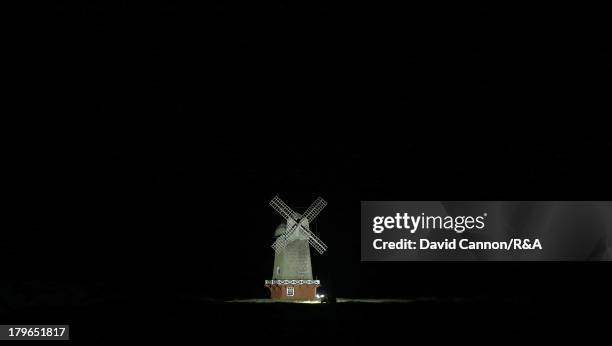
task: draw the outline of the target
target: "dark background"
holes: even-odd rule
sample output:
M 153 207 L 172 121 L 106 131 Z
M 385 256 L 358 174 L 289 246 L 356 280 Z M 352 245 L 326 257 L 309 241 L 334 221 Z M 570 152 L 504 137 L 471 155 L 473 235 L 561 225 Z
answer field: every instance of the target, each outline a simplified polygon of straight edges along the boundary
M 604 121 L 609 112 L 610 48 L 604 34 L 610 25 L 598 8 L 450 6 L 444 5 L 397 7 L 379 5 L 275 2 L 267 4 L 213 3 L 203 6 L 151 2 L 147 6 L 57 3 L 28 11 L 27 19 L 13 28 L 17 99 L 25 124 L 16 128 L 6 148 L 11 176 L 5 183 L 17 192 L 8 209 L 17 222 L 2 236 L 0 257 L 11 269 L 2 285 L 4 321 L 67 320 L 78 324 L 81 306 L 116 306 L 99 314 L 111 318 L 128 307 L 187 300 L 267 297 L 262 281 L 270 278 L 273 258 L 272 233 L 281 219 L 267 204 L 276 193 L 291 206 L 306 208 L 318 195 L 330 203 L 317 219 L 315 231 L 330 248 L 324 256 L 314 255 L 314 273 L 323 282 L 322 292 L 335 297 L 365 298 L 466 297 L 496 302 L 521 301 L 532 311 L 543 304 L 556 307 L 555 299 L 581 296 L 579 306 L 599 306 L 607 290 L 607 263 L 360 263 L 358 222 L 360 200 L 607 200 L 610 195 L 609 161 L 612 144 Z

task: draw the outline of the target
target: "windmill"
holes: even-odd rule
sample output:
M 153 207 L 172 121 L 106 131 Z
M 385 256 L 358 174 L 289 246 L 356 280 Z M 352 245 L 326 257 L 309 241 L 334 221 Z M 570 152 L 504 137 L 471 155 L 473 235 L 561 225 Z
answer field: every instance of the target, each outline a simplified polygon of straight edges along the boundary
M 276 195 L 269 204 L 286 220 L 276 228 L 275 234 L 276 238 L 272 246 L 275 252 L 274 268 L 272 280 L 265 280 L 265 286 L 270 289 L 272 299 L 307 300 L 317 300 L 316 288 L 320 286 L 320 280 L 313 280 L 310 253 L 310 245 L 320 254 L 327 250 L 327 246 L 309 229 L 309 225 L 327 204 L 321 197 L 317 198 L 303 214 L 295 212 Z

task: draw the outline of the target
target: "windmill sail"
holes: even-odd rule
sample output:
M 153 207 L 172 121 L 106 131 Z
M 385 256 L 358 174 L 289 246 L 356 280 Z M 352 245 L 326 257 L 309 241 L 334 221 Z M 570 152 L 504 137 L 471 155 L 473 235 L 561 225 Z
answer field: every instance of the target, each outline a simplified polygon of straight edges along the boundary
M 317 198 L 301 216 L 293 210 L 276 195 L 271 201 L 270 204 L 277 212 L 287 220 L 287 230 L 277 238 L 272 247 L 277 253 L 282 252 L 290 242 L 294 240 L 297 236 L 301 236 L 307 239 L 310 245 L 321 254 L 327 250 L 327 246 L 315 235 L 309 229 L 308 224 L 313 221 L 327 204 L 321 197 Z M 294 218 L 299 217 L 299 221 Z
M 314 219 L 327 204 L 327 202 L 320 197 L 311 204 L 311 206 L 304 212 L 303 216 L 307 219 L 310 224 Z

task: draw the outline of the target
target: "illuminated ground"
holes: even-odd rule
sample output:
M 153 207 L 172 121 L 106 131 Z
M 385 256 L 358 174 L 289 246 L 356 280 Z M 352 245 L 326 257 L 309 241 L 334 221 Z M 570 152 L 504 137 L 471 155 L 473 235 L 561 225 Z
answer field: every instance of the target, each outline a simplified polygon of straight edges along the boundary
M 345 298 L 337 298 L 336 303 L 377 303 L 400 304 L 407 304 L 412 303 L 432 301 L 436 301 L 436 298 L 427 298 L 405 299 L 367 299 Z M 275 300 L 267 299 L 256 298 L 254 299 L 242 299 L 228 300 L 224 302 L 231 303 L 281 303 L 320 304 L 322 300 L 308 301 Z

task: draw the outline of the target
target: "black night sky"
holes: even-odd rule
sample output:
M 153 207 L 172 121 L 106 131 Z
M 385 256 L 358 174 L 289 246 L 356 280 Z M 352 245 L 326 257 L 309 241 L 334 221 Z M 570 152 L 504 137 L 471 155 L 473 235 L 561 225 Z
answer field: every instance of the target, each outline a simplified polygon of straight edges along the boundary
M 564 296 L 568 290 L 604 293 L 604 264 L 569 263 L 360 263 L 359 213 L 362 200 L 609 200 L 611 138 L 604 131 L 602 100 L 610 94 L 602 85 L 610 79 L 610 47 L 601 37 L 603 21 L 559 8 L 420 7 L 394 8 L 320 3 L 252 5 L 216 3 L 200 7 L 156 2 L 144 7 L 60 3 L 37 13 L 40 26 L 24 26 L 20 61 L 26 65 L 20 85 L 28 91 L 22 110 L 47 116 L 43 121 L 30 121 L 9 145 L 11 178 L 5 182 L 18 191 L 10 209 L 17 221 L 0 241 L 0 259 L 12 269 L 3 285 L 3 307 L 23 321 L 32 321 L 19 309 L 74 304 L 79 301 L 120 301 L 118 310 L 139 300 L 172 301 L 182 296 L 217 299 L 266 297 L 263 281 L 272 275 L 272 233 L 281 219 L 267 204 L 276 193 L 291 206 L 306 208 L 319 195 L 329 203 L 317 219 L 315 231 L 330 248 L 324 256 L 314 255 L 314 272 L 328 295 L 357 298 L 484 297 L 503 300 Z

